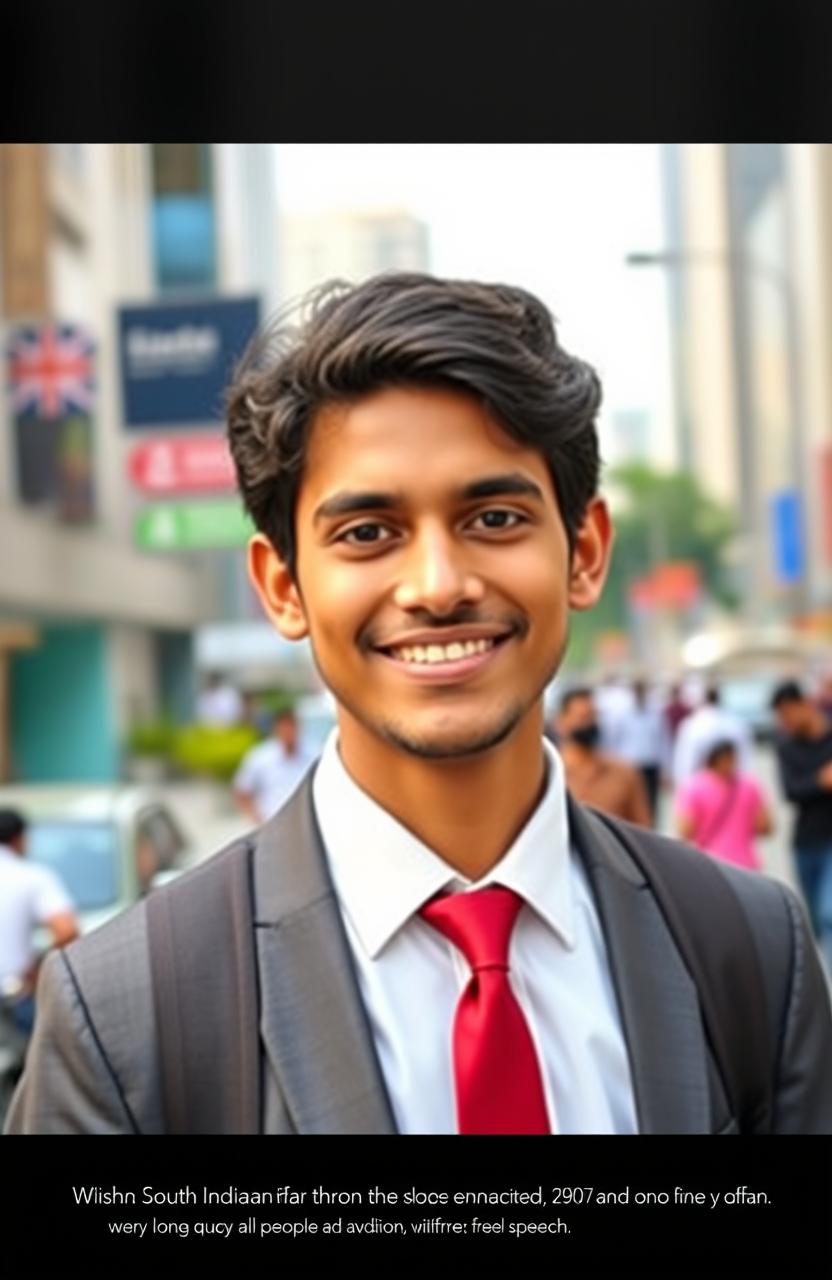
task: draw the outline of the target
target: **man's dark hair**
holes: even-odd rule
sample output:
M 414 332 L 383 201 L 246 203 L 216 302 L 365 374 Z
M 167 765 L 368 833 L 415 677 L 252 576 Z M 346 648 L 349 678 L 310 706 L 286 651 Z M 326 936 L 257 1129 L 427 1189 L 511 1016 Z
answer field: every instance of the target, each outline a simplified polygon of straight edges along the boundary
M 307 295 L 299 326 L 290 325 L 282 318 L 248 349 L 226 397 L 228 435 L 244 505 L 259 530 L 267 535 L 294 575 L 296 558 L 294 521 L 297 496 L 313 417 L 327 403 L 351 401 L 374 391 L 393 386 L 433 386 L 459 390 L 477 397 L 511 436 L 545 455 L 571 548 L 588 503 L 597 490 L 600 464 L 595 421 L 602 394 L 595 370 L 560 347 L 551 314 L 539 300 L 522 288 L 440 279 L 424 274 L 396 272 L 376 276 L 356 286 L 333 280 Z
M 783 704 L 790 703 L 803 702 L 805 697 L 803 690 L 796 680 L 788 680 L 777 685 L 772 694 L 770 701 L 771 710 L 775 710 Z
M 26 831 L 27 823 L 21 814 L 15 810 L 6 808 L 0 810 L 0 844 L 9 844 L 14 840 L 20 837 Z
M 580 698 L 588 699 L 592 699 L 594 695 L 593 688 L 586 686 L 576 686 L 565 691 L 560 700 L 559 709 L 560 713 L 564 713 L 573 701 Z

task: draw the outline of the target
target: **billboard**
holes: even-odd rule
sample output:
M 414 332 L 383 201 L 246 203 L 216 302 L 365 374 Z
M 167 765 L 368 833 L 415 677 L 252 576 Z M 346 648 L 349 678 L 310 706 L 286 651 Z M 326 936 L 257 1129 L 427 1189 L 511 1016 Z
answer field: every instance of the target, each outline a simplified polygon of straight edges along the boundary
M 129 430 L 166 427 L 203 427 L 219 423 L 223 415 L 223 395 L 236 363 L 260 323 L 260 300 L 254 296 L 175 303 L 122 307 L 118 313 L 119 347 L 124 424 Z

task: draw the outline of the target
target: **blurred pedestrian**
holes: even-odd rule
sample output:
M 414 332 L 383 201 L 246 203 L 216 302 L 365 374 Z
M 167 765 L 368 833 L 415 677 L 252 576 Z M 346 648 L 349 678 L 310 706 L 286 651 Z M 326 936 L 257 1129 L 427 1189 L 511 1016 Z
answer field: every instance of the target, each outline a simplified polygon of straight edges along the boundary
M 601 731 L 601 742 L 605 749 L 611 749 L 621 720 L 627 716 L 632 708 L 633 698 L 632 693 L 623 676 L 613 674 L 605 677 L 596 687 L 593 695 L 596 712 Z
M 675 742 L 680 725 L 693 712 L 693 707 L 685 697 L 681 682 L 674 682 L 669 688 L 663 711 L 667 735 L 671 750 Z
M 717 741 L 708 751 L 702 767 L 682 785 L 675 798 L 679 835 L 695 844 L 704 851 L 724 860 L 749 869 L 761 869 L 762 863 L 754 844 L 754 836 L 769 834 L 773 829 L 773 820 L 762 789 L 755 778 L 738 770 L 736 745 L 730 739 Z
M 300 740 L 298 721 L 292 709 L 283 707 L 274 714 L 271 733 L 267 740 L 252 747 L 244 757 L 233 780 L 234 797 L 242 812 L 257 825 L 267 821 L 281 806 L 293 791 L 315 759 Z
M 652 823 L 644 779 L 636 768 L 600 750 L 601 731 L 591 689 L 578 688 L 566 692 L 563 696 L 557 721 L 557 740 L 566 775 L 567 787 L 575 799 L 633 823 L 649 827 Z
M 770 701 L 780 730 L 776 744 L 783 790 L 796 809 L 793 843 L 796 866 L 814 930 L 832 977 L 832 721 L 803 690 L 796 681 L 787 681 L 777 686 Z
M 30 1032 L 34 1018 L 34 995 L 40 958 L 34 947 L 34 932 L 39 926 L 48 929 L 54 946 L 63 946 L 77 937 L 79 931 L 73 903 L 57 875 L 50 869 L 26 861 L 27 823 L 17 810 L 3 808 L 0 812 L 0 983 L 4 995 L 12 1001 L 12 1017 L 22 1031 Z
M 639 678 L 631 684 L 632 703 L 629 711 L 619 716 L 607 740 L 612 754 L 633 766 L 641 773 L 646 791 L 651 824 L 655 824 L 657 813 L 659 789 L 662 776 L 669 763 L 669 738 L 661 710 L 649 701 L 647 682 Z
M 197 719 L 200 724 L 217 727 L 230 727 L 242 722 L 245 715 L 245 705 L 241 694 L 225 677 L 218 673 L 213 673 L 207 677 L 205 686 L 197 701 Z
M 717 685 L 711 685 L 706 690 L 704 703 L 683 720 L 678 730 L 672 754 L 672 768 L 673 780 L 677 788 L 701 768 L 708 751 L 718 742 L 725 740 L 733 742 L 737 750 L 737 762 L 740 772 L 747 774 L 753 772 L 753 751 L 751 735 L 747 726 L 739 717 L 722 706 L 720 691 Z

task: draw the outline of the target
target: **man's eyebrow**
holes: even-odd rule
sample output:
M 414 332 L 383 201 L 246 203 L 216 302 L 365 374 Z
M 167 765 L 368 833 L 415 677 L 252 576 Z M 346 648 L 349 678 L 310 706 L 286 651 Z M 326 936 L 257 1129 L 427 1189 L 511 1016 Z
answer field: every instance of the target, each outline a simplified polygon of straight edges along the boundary
M 313 515 L 313 523 L 368 511 L 391 510 L 401 505 L 404 500 L 403 495 L 391 492 L 373 491 L 340 491 L 325 499 L 316 509 Z M 531 497 L 541 501 L 545 501 L 543 492 L 539 485 L 520 473 L 509 473 L 486 477 L 469 483 L 462 488 L 459 495 L 464 501 L 504 495 L 514 495 Z
M 473 499 L 504 495 L 530 496 L 544 502 L 544 494 L 539 485 L 521 473 L 510 473 L 492 476 L 467 484 L 462 491 L 462 498 Z
M 376 491 L 366 492 L 341 491 L 324 500 L 316 509 L 313 515 L 313 524 L 323 520 L 370 510 L 388 510 L 396 507 L 402 500 L 394 494 Z

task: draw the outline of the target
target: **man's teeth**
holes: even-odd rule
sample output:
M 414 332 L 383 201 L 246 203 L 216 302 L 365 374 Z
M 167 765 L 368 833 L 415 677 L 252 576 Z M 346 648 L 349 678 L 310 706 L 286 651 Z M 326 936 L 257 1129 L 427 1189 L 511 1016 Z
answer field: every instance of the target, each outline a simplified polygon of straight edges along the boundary
M 447 645 L 436 644 L 407 646 L 391 650 L 393 656 L 400 661 L 419 663 L 436 663 L 457 661 L 465 657 L 485 652 L 494 647 L 495 639 L 489 638 L 462 642 L 454 642 Z

